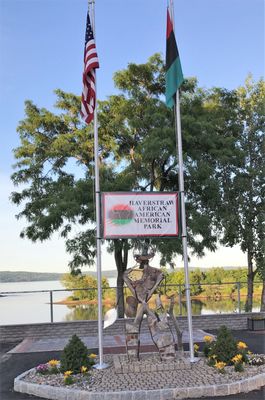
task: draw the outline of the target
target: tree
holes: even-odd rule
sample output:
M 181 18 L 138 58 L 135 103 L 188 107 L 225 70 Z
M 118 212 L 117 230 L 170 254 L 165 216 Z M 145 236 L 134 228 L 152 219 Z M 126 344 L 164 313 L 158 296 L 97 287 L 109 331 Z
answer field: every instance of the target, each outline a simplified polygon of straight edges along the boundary
M 177 285 L 175 286 L 169 287 L 169 292 L 171 291 L 175 292 L 179 290 L 177 286 L 181 285 L 181 290 L 182 294 L 185 294 L 185 275 L 183 270 L 172 272 L 166 275 L 166 281 L 167 285 Z M 195 269 L 189 273 L 189 278 L 191 286 L 191 295 L 193 296 L 202 293 L 202 288 L 201 283 L 203 283 L 204 277 L 203 273 L 198 269 Z
M 258 266 L 258 268 L 259 274 L 263 282 L 263 285 L 261 297 L 261 306 L 260 311 L 265 312 L 265 268 L 264 261 L 262 265 L 261 262 Z M 265 252 L 265 249 L 264 250 Z
M 76 299 L 81 300 L 85 299 L 90 300 L 95 300 L 97 297 L 97 279 L 90 275 L 80 275 L 64 274 L 61 280 L 62 285 L 68 289 L 82 289 L 80 290 L 74 290 L 73 294 Z M 101 286 L 105 289 L 110 288 L 107 279 L 103 276 Z M 103 298 L 106 292 L 107 291 L 103 290 Z M 88 288 L 90 290 L 84 290 Z
M 265 83 L 262 79 L 255 83 L 250 75 L 246 80 L 245 86 L 239 87 L 235 92 L 237 100 L 235 111 L 237 115 L 238 124 L 241 124 L 241 129 L 236 139 L 236 147 L 239 152 L 237 163 L 231 163 L 216 175 L 222 189 L 222 205 L 219 210 L 221 214 L 222 225 L 224 234 L 221 242 L 226 245 L 233 246 L 240 243 L 241 250 L 247 254 L 248 266 L 248 292 L 245 307 L 247 311 L 252 311 L 253 289 L 254 276 L 259 272 L 263 280 L 262 308 L 265 309 L 265 286 L 264 265 L 265 261 L 264 254 L 264 234 L 265 230 L 264 213 L 265 181 L 264 158 L 264 138 L 265 116 Z
M 57 100 L 54 112 L 38 107 L 29 100 L 25 105 L 25 118 L 17 125 L 21 144 L 15 151 L 17 171 L 11 176 L 16 185 L 23 184 L 24 189 L 12 193 L 12 202 L 23 207 L 17 218 L 25 217 L 28 224 L 21 233 L 21 237 L 27 237 L 33 241 L 49 239 L 54 232 L 59 231 L 61 236 L 65 238 L 67 251 L 73 256 L 70 265 L 72 272 L 79 273 L 82 266 L 94 263 L 95 251 L 94 172 L 92 126 L 85 126 L 80 117 L 80 97 L 56 89 Z M 154 55 L 144 64 L 129 64 L 127 69 L 116 73 L 114 77 L 115 86 L 122 92 L 99 103 L 99 138 L 100 178 L 102 191 L 160 190 L 178 190 L 178 175 L 173 113 L 166 107 L 162 98 L 165 88 L 165 77 L 163 61 L 159 55 Z M 237 158 L 236 140 L 239 129 L 235 107 L 236 98 L 235 93 L 220 89 L 205 90 L 198 88 L 195 79 L 188 79 L 182 87 L 181 100 L 186 193 L 187 197 L 187 220 L 190 250 L 202 256 L 205 248 L 215 251 L 221 219 L 217 212 L 221 204 L 221 193 L 216 171 Z M 118 273 L 119 316 L 123 316 L 123 272 L 127 268 L 128 252 L 134 242 L 122 239 L 109 241 L 109 251 L 113 252 Z M 178 253 L 182 253 L 180 240 L 154 240 L 161 255 L 161 263 L 165 265 Z M 80 228 L 78 233 L 74 236 L 73 229 Z M 72 167 L 73 160 L 80 171 Z
M 167 109 L 162 98 L 165 89 L 164 66 L 159 55 L 153 55 L 145 65 L 129 64 L 127 69 L 116 73 L 114 79 L 116 86 L 123 93 L 112 97 L 101 103 L 100 124 L 100 129 L 109 134 L 114 138 L 116 149 L 116 161 L 123 165 L 122 172 L 120 178 L 125 179 L 129 185 L 130 190 L 153 191 L 178 190 L 178 174 L 173 113 Z M 186 190 L 187 194 L 187 211 L 189 242 L 191 250 L 198 255 L 203 255 L 205 247 L 215 251 L 217 240 L 217 228 L 218 222 L 215 211 L 219 204 L 220 199 L 219 188 L 215 178 L 215 171 L 216 167 L 228 162 L 235 149 L 234 131 L 238 129 L 233 112 L 234 95 L 224 90 L 217 91 L 222 102 L 216 102 L 217 90 L 207 91 L 198 88 L 195 78 L 185 81 L 182 88 L 181 99 Z M 175 255 L 182 252 L 180 241 L 159 239 L 153 241 L 160 253 L 162 266 L 170 262 Z M 119 283 L 123 283 L 122 268 Z M 126 244 L 125 240 L 120 246 Z

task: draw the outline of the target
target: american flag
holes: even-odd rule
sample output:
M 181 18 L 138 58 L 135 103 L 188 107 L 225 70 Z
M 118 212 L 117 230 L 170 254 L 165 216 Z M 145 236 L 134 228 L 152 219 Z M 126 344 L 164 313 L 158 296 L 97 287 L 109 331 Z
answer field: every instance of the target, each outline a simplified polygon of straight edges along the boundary
M 85 39 L 84 60 L 83 85 L 82 99 L 81 110 L 81 115 L 84 120 L 87 124 L 93 120 L 94 116 L 94 112 L 96 100 L 95 85 L 95 69 L 99 67 L 98 57 L 97 55 L 94 37 L 90 21 L 89 12 L 87 14 L 87 19 Z

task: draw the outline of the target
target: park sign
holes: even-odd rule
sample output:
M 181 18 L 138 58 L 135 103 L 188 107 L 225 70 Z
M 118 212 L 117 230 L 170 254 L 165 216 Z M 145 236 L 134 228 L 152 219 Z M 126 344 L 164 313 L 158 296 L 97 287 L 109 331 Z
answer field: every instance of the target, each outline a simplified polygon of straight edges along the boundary
M 102 220 L 103 236 L 105 239 L 120 238 L 148 237 L 171 237 L 180 235 L 179 212 L 179 192 L 106 192 L 102 194 Z

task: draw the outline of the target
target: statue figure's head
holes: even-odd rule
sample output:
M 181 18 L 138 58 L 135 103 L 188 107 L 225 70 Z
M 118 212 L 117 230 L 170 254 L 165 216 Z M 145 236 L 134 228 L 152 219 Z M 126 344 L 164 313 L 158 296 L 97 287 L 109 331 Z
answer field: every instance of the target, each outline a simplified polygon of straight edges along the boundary
M 144 266 L 149 264 L 149 260 L 153 258 L 155 254 L 155 248 L 152 244 L 151 246 L 149 239 L 145 239 L 147 240 L 141 242 L 139 241 L 135 246 L 133 252 L 133 256 L 136 262 L 140 264 L 140 268 L 144 268 Z

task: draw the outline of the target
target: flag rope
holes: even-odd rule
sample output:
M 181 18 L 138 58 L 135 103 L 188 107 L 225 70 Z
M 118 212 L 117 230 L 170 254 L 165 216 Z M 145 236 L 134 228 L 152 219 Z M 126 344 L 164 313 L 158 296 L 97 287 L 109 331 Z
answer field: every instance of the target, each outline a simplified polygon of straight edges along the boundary
M 181 216 L 182 238 L 182 243 L 184 264 L 185 282 L 186 301 L 187 309 L 188 328 L 189 336 L 190 360 L 192 362 L 196 361 L 194 354 L 193 327 L 192 329 L 192 313 L 190 293 L 189 271 L 188 262 L 187 235 L 186 219 L 185 202 L 184 180 L 183 161 L 182 139 L 181 126 L 180 109 L 179 88 L 177 88 L 175 95 L 175 107 L 174 105 L 176 140 L 176 147 L 178 160 L 179 170 L 179 189 L 181 205 Z M 175 31 L 174 8 L 174 0 L 170 0 L 170 7 L 169 12 L 173 29 L 173 33 Z
M 85 116 L 85 121 L 88 123 L 94 120 L 94 160 L 95 182 L 95 188 L 94 186 L 96 201 L 96 257 L 97 279 L 98 309 L 98 342 L 99 362 L 93 366 L 97 369 L 103 369 L 108 367 L 108 364 L 104 363 L 103 358 L 103 331 L 102 298 L 102 268 L 101 264 L 102 254 L 101 250 L 100 209 L 100 189 L 99 166 L 99 156 L 98 133 L 97 102 L 97 91 L 96 70 L 99 66 L 95 45 L 95 0 L 88 0 L 88 20 L 86 34 L 86 41 L 84 65 L 85 72 L 87 76 L 85 80 L 90 86 L 88 89 L 88 95 L 85 100 L 85 112 L 88 108 L 88 112 Z M 91 16 L 91 27 L 90 24 L 90 18 L 89 13 Z M 91 51 L 93 55 L 91 56 Z

